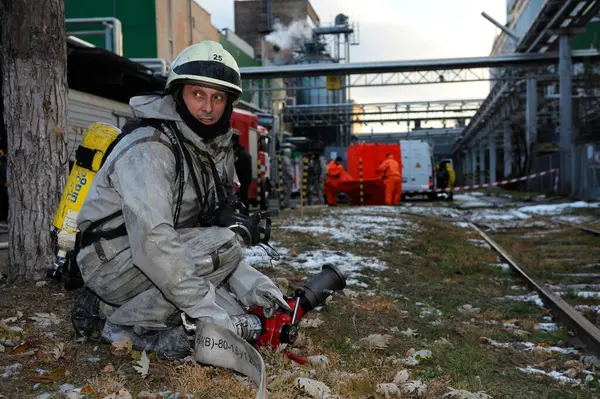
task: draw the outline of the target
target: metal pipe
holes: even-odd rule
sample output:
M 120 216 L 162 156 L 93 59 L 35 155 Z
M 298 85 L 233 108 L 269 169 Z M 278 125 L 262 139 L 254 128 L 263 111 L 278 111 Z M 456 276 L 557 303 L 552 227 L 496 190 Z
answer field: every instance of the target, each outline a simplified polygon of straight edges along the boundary
M 503 25 L 497 21 L 487 13 L 482 11 L 481 15 L 489 21 L 500 29 L 505 33 L 512 38 L 518 43 L 521 39 L 514 31 Z
M 77 24 L 81 25 L 92 24 L 103 24 L 105 28 L 105 44 L 109 50 L 120 56 L 123 56 L 122 37 L 122 26 L 119 19 L 112 17 L 101 17 L 99 18 L 68 18 L 65 20 L 66 24 Z M 112 44 L 111 46 L 109 36 L 106 32 L 108 28 L 112 29 Z M 100 31 L 98 34 L 102 34 Z M 110 25 L 110 27 L 106 25 Z
M 481 141 L 479 145 L 479 169 L 480 177 L 479 175 L 480 184 L 485 184 L 485 145 L 483 141 Z
M 560 91 L 560 151 L 561 155 L 560 182 L 563 188 L 567 188 L 570 184 L 574 190 L 574 158 L 571 152 L 573 144 L 573 133 L 572 86 L 572 65 L 570 37 L 567 35 L 560 36 L 560 60 L 559 64 L 560 82 L 559 93 Z M 567 162 L 569 157 L 571 157 L 571 162 Z
M 508 178 L 512 173 L 512 146 L 510 130 L 510 125 L 508 121 L 505 120 L 503 128 L 503 149 L 504 155 L 503 153 L 504 169 L 504 179 Z
M 488 139 L 489 141 L 488 146 L 489 144 L 489 179 L 490 183 L 495 182 L 497 177 L 496 174 L 497 161 L 496 144 L 496 140 L 495 133 L 490 134 Z
M 161 58 L 132 58 L 129 60 L 143 64 L 146 66 L 153 65 L 160 65 L 160 72 L 162 73 L 166 73 L 167 69 L 167 61 Z
M 273 0 L 267 0 L 266 4 L 267 10 L 267 31 L 269 31 L 269 32 L 273 30 Z
M 533 158 L 535 156 L 534 151 L 534 147 L 537 140 L 537 108 L 538 104 L 537 95 L 537 82 L 534 74 L 529 74 L 527 79 L 526 88 L 526 153 L 528 154 L 530 161 L 530 165 L 534 165 Z
M 476 148 L 472 148 L 471 153 L 471 158 L 472 176 L 472 180 L 471 182 L 473 185 L 478 183 L 476 181 L 477 171 L 477 150 Z
M 477 68 L 511 68 L 531 66 L 550 65 L 558 62 L 559 53 L 539 53 L 527 54 L 513 53 L 509 54 L 482 57 L 422 60 L 412 60 L 360 63 L 338 64 L 327 64 L 321 63 L 309 64 L 284 65 L 261 67 L 247 67 L 239 68 L 243 79 L 254 79 L 286 77 L 319 76 L 334 75 L 350 75 L 374 73 L 407 72 L 432 71 Z M 573 51 L 573 59 L 578 62 L 584 60 L 595 61 L 600 59 L 600 53 L 595 49 Z

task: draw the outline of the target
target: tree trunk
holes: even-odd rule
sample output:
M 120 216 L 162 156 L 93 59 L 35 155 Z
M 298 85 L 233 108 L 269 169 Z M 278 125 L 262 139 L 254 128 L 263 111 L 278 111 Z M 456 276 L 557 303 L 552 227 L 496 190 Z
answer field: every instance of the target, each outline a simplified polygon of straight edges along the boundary
M 66 54 L 65 13 L 63 0 L 0 0 L 0 70 L 3 81 L 4 120 L 7 135 L 8 180 L 9 188 L 9 281 L 39 279 L 54 258 L 51 231 L 52 219 L 60 199 L 67 175 L 67 118 L 68 96 Z

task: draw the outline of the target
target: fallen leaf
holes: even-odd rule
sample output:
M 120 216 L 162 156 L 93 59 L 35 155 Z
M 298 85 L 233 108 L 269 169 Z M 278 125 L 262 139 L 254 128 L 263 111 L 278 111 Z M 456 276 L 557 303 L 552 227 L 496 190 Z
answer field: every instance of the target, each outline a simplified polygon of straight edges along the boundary
M 412 355 L 418 360 L 431 358 L 432 356 L 432 352 L 429 350 L 420 350 L 414 353 L 416 354 Z
M 130 392 L 123 388 L 116 393 L 111 394 L 103 398 L 106 399 L 133 399 L 131 393 L 128 393 Z
M 308 360 L 309 363 L 315 365 L 325 365 L 329 364 L 329 360 L 327 356 L 321 355 L 317 355 L 315 356 L 310 356 L 305 360 Z
M 80 393 L 85 395 L 86 394 L 90 394 L 94 392 L 93 386 L 87 385 L 81 389 Z
M 443 395 L 442 398 L 468 399 L 491 399 L 493 398 L 482 391 L 475 393 L 470 392 L 465 390 L 457 390 L 449 387 L 450 392 Z
M 53 360 L 53 357 L 47 352 L 43 351 L 39 351 L 38 354 L 38 358 L 41 360 L 48 362 Z
M 301 390 L 309 395 L 314 398 L 322 398 L 326 397 L 331 394 L 331 389 L 327 385 L 320 381 L 314 380 L 312 379 L 299 377 L 294 380 L 294 385 Z
M 377 393 L 384 396 L 388 398 L 392 396 L 400 396 L 401 392 L 399 388 L 396 384 L 392 383 L 381 383 L 383 384 L 378 384 L 376 390 Z
M 55 360 L 57 360 L 64 356 L 64 348 L 65 344 L 63 343 L 57 343 L 53 349 L 53 355 Z
M 134 365 L 133 368 L 144 378 L 147 376 L 149 369 L 150 362 L 147 356 L 145 351 L 143 351 L 140 360 L 135 363 L 138 365 Z
M 32 345 L 32 342 L 28 341 L 25 341 L 20 344 L 20 345 L 13 347 L 12 352 L 16 354 L 22 354 L 26 352 Z
M 318 318 L 313 318 L 315 319 L 302 319 L 300 322 L 300 327 L 303 328 L 317 328 L 324 323 L 323 322 L 322 320 Z
M 140 391 L 142 392 L 138 393 L 137 399 L 161 399 L 162 397 L 160 395 L 146 391 Z
M 414 330 L 410 328 L 405 329 L 407 330 L 401 332 L 401 334 L 405 336 L 411 338 L 409 337 L 414 337 L 418 336 L 417 331 L 419 330 Z
M 398 386 L 399 386 L 407 382 L 409 378 L 409 372 L 407 369 L 403 369 L 405 370 L 398 371 L 395 375 L 393 380 L 392 383 Z
M 132 349 L 130 349 L 129 348 L 128 353 L 134 361 L 135 360 L 140 360 L 142 355 L 140 351 Z
M 107 373 L 111 373 L 115 372 L 115 368 L 112 363 L 108 363 L 102 370 L 102 372 Z
M 403 392 L 418 396 L 424 396 L 427 391 L 427 385 L 423 383 L 419 380 L 413 380 L 415 381 L 410 381 L 403 385 L 402 390 Z
M 383 349 L 387 347 L 392 338 L 391 335 L 372 334 L 359 340 L 359 344 L 368 348 L 377 349 Z
M 52 383 L 64 379 L 68 375 L 67 371 L 63 368 L 59 368 L 54 370 L 48 374 L 40 374 L 32 376 L 31 379 L 33 382 L 48 383 Z
M 524 330 L 518 329 L 512 331 L 513 335 L 514 335 L 519 338 L 525 338 L 529 336 L 530 334 L 529 332 Z
M 126 338 L 120 341 L 118 341 L 112 342 L 111 347 L 111 351 L 116 352 L 132 350 L 132 342 L 130 338 Z
M 36 288 L 40 288 L 46 286 L 47 284 L 47 282 L 43 280 L 39 281 L 35 283 Z
M 39 325 L 43 327 L 47 327 L 54 324 L 58 324 L 62 321 L 53 313 L 35 313 L 35 316 L 29 317 L 30 320 L 35 321 L 37 325 Z

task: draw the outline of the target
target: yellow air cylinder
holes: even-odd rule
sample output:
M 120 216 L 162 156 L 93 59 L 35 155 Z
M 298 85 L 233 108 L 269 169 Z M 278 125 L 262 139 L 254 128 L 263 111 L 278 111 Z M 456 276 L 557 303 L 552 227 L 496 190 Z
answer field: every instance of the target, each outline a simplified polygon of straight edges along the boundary
M 53 220 L 53 225 L 59 230 L 58 237 L 58 257 L 64 257 L 67 252 L 74 249 L 75 239 L 77 232 L 77 217 L 86 198 L 93 180 L 101 165 L 105 153 L 107 149 L 120 133 L 120 128 L 104 123 L 93 123 L 87 129 L 81 144 L 76 153 L 76 162 L 72 169 L 64 190 L 56 213 Z

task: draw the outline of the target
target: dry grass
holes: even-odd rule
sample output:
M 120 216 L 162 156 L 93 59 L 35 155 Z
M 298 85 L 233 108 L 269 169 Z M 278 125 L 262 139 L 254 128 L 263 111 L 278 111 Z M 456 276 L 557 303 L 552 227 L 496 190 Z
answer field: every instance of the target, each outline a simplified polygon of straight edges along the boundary
M 594 391 L 557 385 L 547 378 L 536 378 L 520 373 L 516 368 L 534 365 L 547 369 L 563 370 L 565 357 L 537 352 L 531 353 L 492 348 L 480 338 L 487 337 L 502 342 L 517 342 L 525 340 L 512 335 L 514 329 L 504 327 L 502 322 L 512 322 L 531 334 L 529 338 L 532 342 L 557 345 L 566 338 L 563 332 L 554 336 L 535 332 L 535 327 L 547 311 L 534 305 L 497 299 L 507 295 L 517 295 L 510 287 L 520 283 L 508 273 L 486 265 L 496 262 L 496 254 L 488 249 L 475 246 L 467 240 L 479 238 L 475 233 L 441 220 L 401 215 L 419 225 L 419 230 L 408 232 L 408 236 L 389 236 L 382 254 L 373 246 L 330 241 L 325 235 L 315 236 L 274 228 L 273 240 L 297 254 L 317 249 L 345 251 L 364 256 L 376 256 L 387 263 L 389 269 L 365 271 L 369 281 L 376 281 L 367 291 L 354 287 L 359 296 L 337 296 L 322 311 L 309 314 L 307 318 L 320 318 L 325 323 L 318 328 L 305 328 L 291 350 L 305 357 L 320 355 L 328 357 L 329 364 L 297 366 L 279 352 L 261 351 L 267 367 L 270 399 L 307 398 L 293 383 L 296 377 L 309 377 L 326 383 L 336 395 L 345 398 L 384 398 L 376 392 L 378 383 L 391 382 L 398 371 L 408 367 L 411 380 L 421 380 L 429 386 L 425 398 L 440 398 L 451 387 L 475 392 L 484 391 L 496 398 L 568 398 L 591 397 Z M 44 391 L 57 392 L 62 382 L 93 389 L 91 397 L 100 398 L 125 388 L 136 398 L 139 393 L 170 391 L 193 395 L 197 398 L 253 398 L 257 387 L 245 379 L 226 370 L 189 363 L 171 363 L 151 359 L 150 374 L 144 379 L 134 371 L 132 354 L 114 355 L 105 345 L 91 342 L 77 343 L 68 323 L 69 312 L 74 295 L 51 285 L 37 290 L 29 285 L 15 288 L 0 288 L 0 296 L 6 299 L 0 310 L 0 319 L 13 316 L 18 309 L 28 318 L 35 312 L 54 311 L 63 323 L 48 329 L 40 329 L 30 325 L 18 339 L 31 342 L 37 353 L 51 350 L 56 343 L 65 342 L 64 356 L 60 360 L 43 361 L 37 355 L 26 357 L 9 352 L 0 353 L 0 372 L 9 365 L 19 361 L 23 366 L 20 374 L 1 380 L 0 393 L 11 399 L 32 398 Z M 535 246 L 517 235 L 533 231 L 523 229 L 495 236 L 525 263 L 537 258 Z M 53 369 L 62 368 L 69 372 L 59 381 L 43 385 L 35 391 L 29 378 L 38 368 Z M 305 273 L 282 266 L 262 270 L 273 278 L 284 277 L 290 282 L 289 290 L 303 284 Z M 405 358 L 421 348 L 431 350 L 434 355 L 415 366 L 404 366 Z M 372 334 L 390 335 L 387 345 L 380 348 L 367 347 L 361 340 Z M 552 237 L 552 241 L 579 242 L 572 229 Z M 276 221 L 280 227 L 299 215 L 299 210 L 284 212 Z M 306 220 L 319 217 L 324 208 L 305 209 Z M 457 310 L 466 303 L 480 309 L 477 313 L 462 313 Z M 103 371 L 110 362 L 115 371 Z M 0 324 L 0 337 L 8 335 Z M 48 331 L 56 332 L 54 337 L 45 336 Z M 98 362 L 89 362 L 88 358 L 100 358 Z

